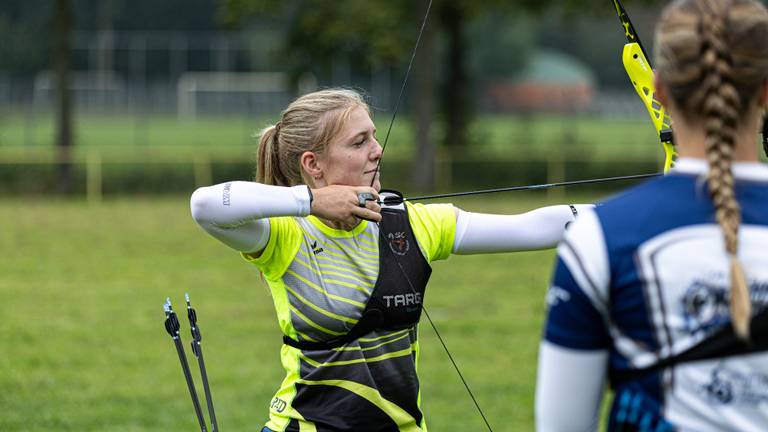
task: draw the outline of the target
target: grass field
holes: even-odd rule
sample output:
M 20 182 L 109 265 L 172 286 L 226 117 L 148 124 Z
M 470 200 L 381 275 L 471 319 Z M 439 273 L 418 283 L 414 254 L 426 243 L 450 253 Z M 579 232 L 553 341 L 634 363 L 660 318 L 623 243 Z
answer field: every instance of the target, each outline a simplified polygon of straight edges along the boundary
M 644 116 L 627 119 L 606 118 L 584 114 L 573 116 L 550 116 L 483 115 L 474 120 L 469 130 L 467 154 L 477 156 L 495 156 L 513 154 L 528 154 L 532 151 L 545 152 L 566 149 L 588 149 L 592 152 L 649 158 L 655 157 L 661 150 L 649 119 Z M 278 119 L 238 117 L 207 117 L 186 121 L 170 116 L 106 116 L 78 114 L 75 119 L 75 131 L 76 151 L 98 149 L 108 154 L 164 149 L 175 154 L 204 151 L 215 155 L 240 154 L 243 148 L 254 150 L 256 143 L 254 136 L 260 129 Z M 47 149 L 52 147 L 54 133 L 52 113 L 39 113 L 32 116 L 0 112 L 0 149 Z M 414 147 L 412 122 L 403 113 L 394 124 L 389 141 L 387 155 L 397 157 L 409 157 Z M 379 140 L 383 143 L 390 120 L 390 113 L 380 113 L 375 118 L 379 133 Z M 433 124 L 433 135 L 437 141 L 442 136 L 440 121 Z
M 236 254 L 203 233 L 190 218 L 186 196 L 110 201 L 93 206 L 77 201 L 3 199 L 0 203 L 0 246 L 5 256 L 0 262 L 0 425 L 1 431 L 195 431 L 196 422 L 173 345 L 163 327 L 162 303 L 168 295 L 180 310 L 184 292 L 189 292 L 197 308 L 205 355 L 221 431 L 257 431 L 265 419 L 270 398 L 283 376 L 279 364 L 280 337 L 269 295 L 256 270 L 240 260 Z M 426 298 L 427 307 L 496 432 L 533 430 L 533 402 L 537 348 L 545 309 L 543 301 L 554 251 L 455 257 L 436 263 Z M 423 352 L 420 365 L 424 409 L 432 431 L 477 431 L 485 428 L 428 323 L 421 326 Z M 461 201 L 462 208 L 474 211 L 520 212 L 547 204 L 544 194 L 516 194 Z M 185 345 L 190 340 L 186 318 L 181 321 Z M 570 198 L 581 203 L 594 200 L 596 196 L 584 195 Z

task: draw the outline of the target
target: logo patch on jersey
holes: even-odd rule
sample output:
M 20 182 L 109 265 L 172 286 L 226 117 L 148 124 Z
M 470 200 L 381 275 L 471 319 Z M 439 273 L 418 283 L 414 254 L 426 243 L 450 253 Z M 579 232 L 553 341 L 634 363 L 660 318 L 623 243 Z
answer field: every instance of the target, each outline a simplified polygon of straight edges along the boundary
M 680 300 L 686 330 L 690 332 L 705 331 L 721 326 L 729 322 L 730 318 L 730 296 L 729 283 L 726 275 L 718 273 L 705 279 L 697 279 L 688 287 Z M 752 280 L 748 283 L 751 300 L 754 305 L 765 305 L 768 301 L 768 284 Z
M 727 286 L 721 278 L 715 278 L 718 280 L 695 280 L 686 290 L 683 296 L 680 300 L 683 311 L 685 325 L 687 330 L 692 332 L 701 331 L 705 331 L 716 326 L 724 325 L 729 319 L 729 307 Z
M 559 305 L 557 304 L 568 302 L 571 298 L 570 293 L 564 289 L 560 287 L 553 285 L 548 289 L 546 296 L 546 302 L 549 307 L 553 307 Z
M 393 233 L 388 233 L 387 236 L 389 245 L 392 251 L 396 254 L 402 256 L 406 254 L 409 251 L 410 245 L 405 232 L 395 232 Z
M 321 247 L 318 247 L 318 245 L 317 241 L 314 241 L 311 246 L 312 249 L 314 254 L 316 255 L 324 251 L 325 250 Z
M 275 397 L 269 407 L 279 413 L 285 411 L 283 410 L 287 407 L 287 403 L 281 399 L 277 397 Z
M 705 394 L 709 401 L 725 405 L 743 405 L 756 406 L 768 401 L 768 376 L 757 373 L 743 373 L 733 368 L 726 367 L 725 362 L 721 362 L 712 371 L 709 382 L 703 385 L 701 389 Z

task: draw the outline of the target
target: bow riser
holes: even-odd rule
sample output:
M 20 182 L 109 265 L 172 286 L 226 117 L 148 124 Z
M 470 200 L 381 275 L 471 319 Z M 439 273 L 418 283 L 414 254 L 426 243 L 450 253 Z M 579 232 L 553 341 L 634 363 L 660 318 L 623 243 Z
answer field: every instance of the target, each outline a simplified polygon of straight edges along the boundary
M 665 154 L 664 172 L 669 171 L 677 154 L 673 145 L 671 133 L 665 133 L 671 130 L 671 124 L 670 119 L 661 103 L 655 97 L 655 89 L 653 81 L 653 72 L 641 46 L 636 42 L 624 44 L 622 58 L 625 69 L 632 84 L 645 106 L 650 116 L 656 131 L 660 138 Z

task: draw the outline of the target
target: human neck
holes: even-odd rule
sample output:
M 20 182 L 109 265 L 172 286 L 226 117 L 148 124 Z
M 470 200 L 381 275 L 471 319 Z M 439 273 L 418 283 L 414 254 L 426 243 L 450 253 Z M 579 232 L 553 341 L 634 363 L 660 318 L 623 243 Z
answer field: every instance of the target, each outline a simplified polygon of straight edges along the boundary
M 318 218 L 322 223 L 331 228 L 338 230 L 351 231 L 355 229 L 362 221 L 361 219 L 355 218 L 356 222 L 353 224 L 337 221 L 330 220 L 328 219 Z
M 675 146 L 679 157 L 690 157 L 703 159 L 707 159 L 706 150 L 706 139 L 705 128 L 700 124 L 693 125 L 686 122 L 677 120 L 673 124 Z M 759 160 L 757 148 L 756 135 L 756 126 L 753 127 L 752 122 L 748 122 L 737 129 L 735 137 L 735 141 L 732 160 L 735 162 L 756 162 Z

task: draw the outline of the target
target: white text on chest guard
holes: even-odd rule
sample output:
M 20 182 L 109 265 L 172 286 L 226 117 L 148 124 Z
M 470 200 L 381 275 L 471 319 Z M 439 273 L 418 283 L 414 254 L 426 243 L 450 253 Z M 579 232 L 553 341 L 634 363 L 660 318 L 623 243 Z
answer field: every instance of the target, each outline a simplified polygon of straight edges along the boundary
M 393 307 L 421 304 L 422 298 L 421 293 L 407 293 L 409 294 L 390 295 L 386 295 L 382 297 L 386 302 L 386 307 Z

